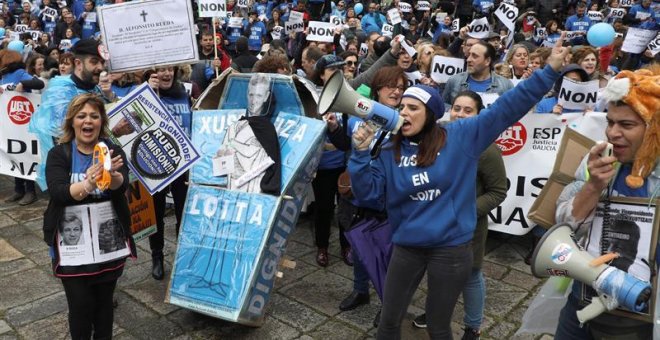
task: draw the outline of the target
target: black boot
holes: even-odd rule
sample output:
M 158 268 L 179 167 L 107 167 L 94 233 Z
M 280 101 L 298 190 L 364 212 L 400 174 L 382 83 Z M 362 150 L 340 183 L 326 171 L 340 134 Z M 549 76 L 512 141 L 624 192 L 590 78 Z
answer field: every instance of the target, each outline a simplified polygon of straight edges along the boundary
M 164 276 L 164 268 L 163 257 L 162 255 L 152 256 L 152 277 L 156 280 L 163 280 Z

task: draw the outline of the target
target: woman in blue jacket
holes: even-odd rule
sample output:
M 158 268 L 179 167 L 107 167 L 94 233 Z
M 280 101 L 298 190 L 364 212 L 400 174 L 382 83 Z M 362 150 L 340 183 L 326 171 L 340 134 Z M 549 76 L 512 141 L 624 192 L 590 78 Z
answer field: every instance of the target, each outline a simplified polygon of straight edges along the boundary
M 476 176 L 479 157 L 495 140 L 500 134 L 526 114 L 532 106 L 542 98 L 558 77 L 567 49 L 561 48 L 561 38 L 556 45 L 545 69 L 533 73 L 531 81 L 521 82 L 518 86 L 502 95 L 493 105 L 476 116 L 455 121 L 441 127 L 435 121 L 444 115 L 443 100 L 435 89 L 420 85 L 409 88 L 403 95 L 401 112 L 404 122 L 399 131 L 383 148 L 379 158 L 372 162 L 368 149 L 375 132 L 367 126 L 362 126 L 353 136 L 354 150 L 348 164 L 354 195 L 360 200 L 376 200 L 384 197 L 389 221 L 394 230 L 392 241 L 394 248 L 386 279 L 382 313 L 377 335 L 378 339 L 400 339 L 400 326 L 412 296 L 424 274 L 428 272 L 428 293 L 426 306 L 428 331 L 432 339 L 451 338 L 451 316 L 458 297 L 470 274 L 473 257 L 470 243 L 476 224 Z

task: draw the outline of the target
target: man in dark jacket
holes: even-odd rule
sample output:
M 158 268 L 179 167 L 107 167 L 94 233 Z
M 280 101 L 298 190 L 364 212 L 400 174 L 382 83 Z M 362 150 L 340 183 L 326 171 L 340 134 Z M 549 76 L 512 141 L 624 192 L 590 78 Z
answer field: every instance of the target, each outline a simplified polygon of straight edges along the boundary
M 237 57 L 233 59 L 231 66 L 234 69 L 242 73 L 249 73 L 254 65 L 258 60 L 255 56 L 251 54 L 248 48 L 248 38 L 242 36 L 237 39 L 236 45 L 236 49 Z
M 59 45 L 61 39 L 66 39 L 65 35 L 67 28 L 71 28 L 74 34 L 78 37 L 82 37 L 82 29 L 80 25 L 76 22 L 73 13 L 67 12 L 63 17 L 63 21 L 57 24 L 54 38 L 56 45 Z

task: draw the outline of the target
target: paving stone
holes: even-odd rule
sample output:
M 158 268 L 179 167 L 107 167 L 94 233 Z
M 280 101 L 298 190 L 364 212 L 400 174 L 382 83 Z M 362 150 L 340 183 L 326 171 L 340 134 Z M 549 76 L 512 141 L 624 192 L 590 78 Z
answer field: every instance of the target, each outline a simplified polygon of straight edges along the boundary
M 514 244 L 505 244 L 495 249 L 484 257 L 484 259 L 515 269 L 519 270 L 524 272 L 529 266 L 524 262 L 524 258 L 528 251 L 528 247 L 524 247 L 524 246 L 513 243 Z
M 50 316 L 56 314 L 68 311 L 68 307 L 65 292 L 61 291 L 57 293 L 29 303 L 18 306 L 7 311 L 4 317 L 15 327 L 20 327 L 30 323 Z
M 219 319 L 217 324 L 192 333 L 193 338 L 206 339 L 231 339 L 252 340 L 275 339 L 281 340 L 294 339 L 300 335 L 300 332 L 293 328 L 274 318 L 267 317 L 261 327 L 251 327 L 234 323 L 224 322 Z
M 489 328 L 487 332 L 488 337 L 495 339 L 510 339 L 512 334 L 518 329 L 515 325 L 509 322 L 505 321 L 501 321 L 496 323 L 493 327 Z
M 287 297 L 280 294 L 271 294 L 267 309 L 267 314 L 285 323 L 305 332 L 310 331 L 328 319 L 328 317 L 319 313 L 308 307 Z
M 316 248 L 303 243 L 298 242 L 294 241 L 289 236 L 284 254 L 285 256 L 297 259 L 313 251 L 315 252 Z
M 508 269 L 506 266 L 488 261 L 483 261 L 482 272 L 486 278 L 487 277 L 498 280 L 503 278 L 506 273 L 507 273 Z
M 311 223 L 299 223 L 296 228 L 291 234 L 288 239 L 307 245 L 316 249 L 313 233 L 311 226 Z
M 17 249 L 25 254 L 37 252 L 41 252 L 47 255 L 49 249 L 45 242 L 40 238 L 28 231 L 24 234 L 18 235 L 15 237 L 9 238 L 9 242 Z
M 349 324 L 355 328 L 361 329 L 363 331 L 367 331 L 373 328 L 373 321 L 378 312 L 381 308 L 381 304 L 377 301 L 372 301 L 369 305 L 362 305 L 355 309 L 350 311 L 344 311 L 336 315 L 336 319 L 343 321 Z
M 315 339 L 308 335 L 303 335 L 300 337 L 295 339 L 298 340 L 313 340 Z
M 553 340 L 554 338 L 554 336 L 548 334 L 544 334 L 538 339 L 541 340 Z
M 0 320 L 0 334 L 5 334 L 13 331 L 9 324 L 3 320 Z
M 176 324 L 182 329 L 186 332 L 189 332 L 204 329 L 218 323 L 219 319 L 202 314 L 186 309 L 182 308 L 167 315 L 168 319 Z
M 27 303 L 62 290 L 61 283 L 53 277 L 38 269 L 33 269 L 6 276 L 0 277 L 0 292 L 2 292 L 2 299 L 0 299 L 0 310 L 6 309 Z M 17 284 L 19 282 L 22 284 Z
M 48 273 L 52 273 L 52 260 L 49 254 L 49 250 L 47 248 L 42 250 L 26 254 L 26 257 L 39 266 L 45 268 Z M 45 243 L 41 242 L 40 243 L 45 245 Z
M 489 315 L 503 316 L 519 304 L 521 300 L 527 296 L 528 292 L 517 287 L 508 285 L 500 281 L 492 280 L 487 278 L 487 289 L 485 309 Z
M 62 312 L 31 323 L 18 329 L 18 334 L 25 339 L 41 339 L 46 340 L 67 338 L 69 334 L 68 323 L 68 312 Z
M 0 263 L 2 263 L 12 261 L 23 257 L 23 254 L 3 239 L 0 239 Z
M 8 215 L 14 220 L 19 223 L 37 219 L 43 219 L 43 214 L 47 207 L 48 201 L 43 199 L 41 199 L 36 202 L 30 205 L 21 207 L 17 209 L 12 209 L 4 211 Z
M 14 225 L 7 226 L 3 228 L 0 228 L 0 238 L 3 238 L 8 241 L 13 238 L 21 235 L 28 234 L 31 232 L 25 228 L 21 225 L 17 224 L 12 224 Z
M 132 260 L 129 259 L 124 269 L 123 275 L 119 278 L 118 283 L 118 287 L 124 288 L 146 280 L 154 280 L 151 275 L 151 271 L 152 267 L 151 261 L 137 264 L 134 264 Z
M 42 239 L 43 235 L 43 221 L 42 219 L 39 219 L 30 221 L 26 222 L 23 222 L 22 225 L 25 229 L 36 235 L 41 239 Z
M 12 332 L 8 333 L 0 335 L 0 340 L 18 340 L 18 338 L 16 334 Z
M 115 336 L 113 334 L 113 339 L 116 340 L 135 340 L 139 339 L 127 332 L 123 332 Z
M 134 329 L 147 323 L 158 319 L 159 318 L 158 314 L 148 308 L 135 300 L 123 292 L 117 292 L 114 297 L 118 300 L 118 305 L 115 310 L 114 317 L 115 322 L 124 329 Z
M 341 258 L 342 257 L 337 257 L 337 261 L 332 255 L 330 264 L 327 268 L 327 270 L 340 275 L 352 281 L 353 279 L 353 267 L 345 264 Z
M 539 334 L 524 333 L 522 334 L 514 334 L 511 338 L 511 340 L 533 340 L 540 336 L 539 335 Z
M 0 228 L 1 228 L 12 225 L 17 223 L 16 221 L 11 218 L 8 214 L 0 212 Z
M 354 329 L 343 323 L 335 321 L 331 321 L 322 325 L 313 331 L 308 333 L 306 333 L 315 339 L 333 340 L 358 339 L 367 335 Z
M 503 281 L 522 288 L 527 290 L 531 290 L 542 282 L 543 280 L 533 276 L 530 271 L 525 272 L 521 272 L 517 270 L 511 270 L 503 279 Z
M 335 315 L 339 313 L 338 305 L 342 299 L 350 293 L 352 289 L 352 282 L 345 278 L 336 275 L 332 275 L 324 271 L 318 271 L 305 277 L 305 278 L 282 289 L 284 294 L 297 300 L 328 315 Z
M 147 280 L 126 288 L 123 290 L 142 303 L 162 315 L 168 314 L 178 309 L 178 307 L 164 302 L 166 287 L 169 281 L 170 280 L 155 281 L 157 280 Z
M 312 265 L 306 262 L 302 261 L 296 261 L 296 267 L 292 269 L 288 268 L 280 268 L 283 274 L 283 278 L 275 278 L 275 282 L 274 287 L 277 289 L 281 287 L 285 287 L 293 282 L 297 282 L 304 277 L 316 271 L 320 270 L 318 266 Z
M 130 333 L 139 339 L 168 339 L 184 334 L 181 328 L 171 321 L 164 317 L 161 317 L 156 319 L 150 320 L 145 324 L 137 328 L 132 329 Z

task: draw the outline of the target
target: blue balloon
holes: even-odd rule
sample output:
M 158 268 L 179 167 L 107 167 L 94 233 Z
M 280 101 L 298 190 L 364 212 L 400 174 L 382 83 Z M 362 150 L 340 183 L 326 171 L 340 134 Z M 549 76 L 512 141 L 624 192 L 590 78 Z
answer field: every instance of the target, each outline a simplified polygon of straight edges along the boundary
M 588 42 L 593 46 L 597 47 L 601 47 L 609 45 L 614 41 L 615 36 L 615 32 L 613 28 L 610 24 L 604 23 L 597 23 L 588 30 L 587 37 Z
M 5 34 L 5 32 L 6 32 L 4 28 L 0 28 L 0 38 L 4 38 Z
M 20 53 L 21 54 L 22 54 L 24 49 L 24 43 L 20 41 L 15 40 L 10 42 L 9 43 L 7 47 L 9 51 L 10 50 Z
M 358 14 L 362 13 L 363 9 L 363 5 L 361 3 L 357 3 L 356 5 L 355 3 L 354 10 L 356 15 L 360 15 Z

